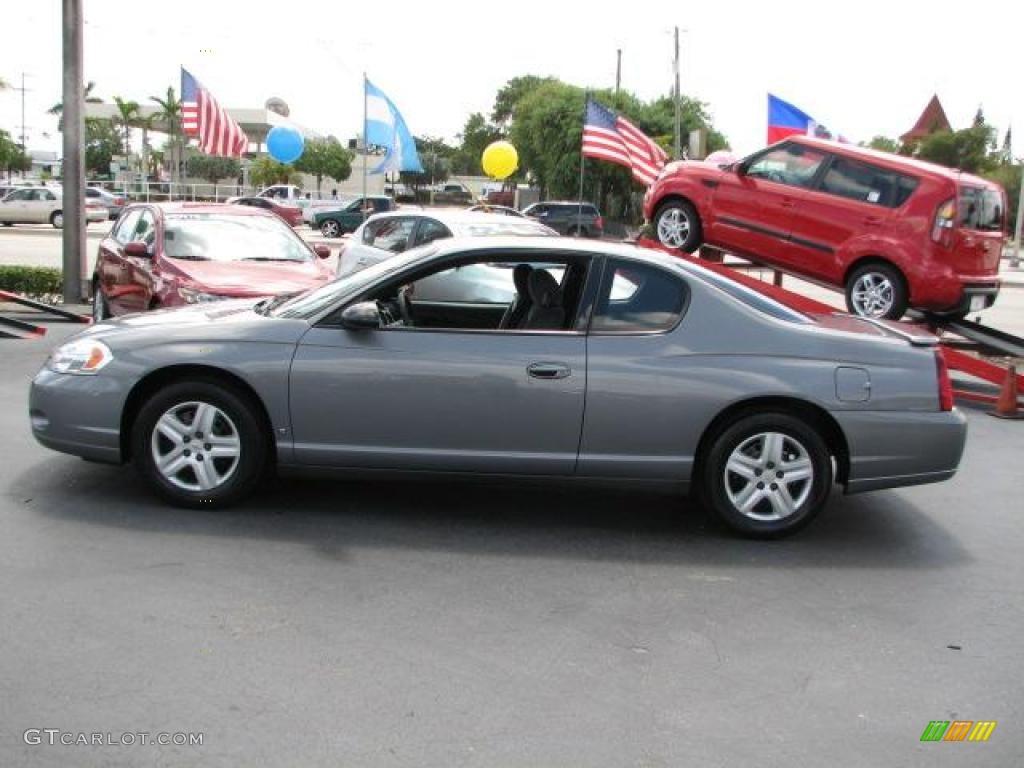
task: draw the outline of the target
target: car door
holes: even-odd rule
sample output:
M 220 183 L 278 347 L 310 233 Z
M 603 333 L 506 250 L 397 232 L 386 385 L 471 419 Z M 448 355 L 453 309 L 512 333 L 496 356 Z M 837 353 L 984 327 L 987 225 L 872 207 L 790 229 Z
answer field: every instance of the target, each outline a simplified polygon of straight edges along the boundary
M 95 278 L 106 299 L 108 307 L 112 314 L 119 315 L 129 312 L 133 303 L 132 298 L 121 295 L 129 288 L 124 272 L 128 269 L 123 251 L 123 245 L 130 241 L 142 212 L 138 207 L 124 212 L 109 234 L 100 243 L 95 270 Z
M 881 255 L 889 247 L 882 242 L 896 206 L 900 201 L 900 175 L 872 164 L 833 154 L 829 159 L 816 186 L 805 191 L 795 211 L 791 227 L 789 248 L 792 258 L 789 263 L 794 270 L 822 280 L 842 284 L 846 261 L 839 256 L 842 248 L 856 240 L 867 250 Z
M 493 330 L 389 326 L 370 330 L 347 330 L 334 320 L 338 314 L 310 329 L 298 344 L 291 368 L 290 395 L 295 458 L 299 464 L 352 467 L 550 475 L 568 475 L 574 472 L 582 425 L 586 375 L 586 339 L 569 317 L 571 330 Z M 399 282 L 413 281 L 412 274 L 384 276 L 383 296 Z M 452 267 L 450 260 L 429 273 L 417 272 L 418 280 Z M 491 261 L 489 253 L 473 263 Z
M 46 189 L 36 189 L 33 197 L 28 203 L 31 220 L 36 223 L 49 223 L 53 213 L 61 208 L 60 199 L 56 194 Z
M 737 171 L 722 174 L 713 191 L 712 216 L 705 236 L 709 242 L 769 263 L 788 264 L 794 259 L 788 248 L 794 217 L 807 187 L 813 185 L 818 170 L 825 158 L 823 151 L 795 143 L 789 143 L 762 152 L 737 165 Z

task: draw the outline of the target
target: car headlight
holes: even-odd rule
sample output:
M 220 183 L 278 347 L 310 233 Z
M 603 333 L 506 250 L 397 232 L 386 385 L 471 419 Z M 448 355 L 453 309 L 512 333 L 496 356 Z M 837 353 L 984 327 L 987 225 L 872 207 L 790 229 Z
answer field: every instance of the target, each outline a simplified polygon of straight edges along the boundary
M 113 358 L 111 351 L 106 345 L 99 341 L 86 338 L 67 343 L 56 349 L 51 355 L 47 363 L 50 370 L 59 373 L 79 375 L 91 375 L 96 373 L 110 362 Z
M 219 295 L 201 292 L 180 286 L 177 290 L 179 296 L 185 301 L 190 304 L 206 302 L 219 301 L 225 299 L 226 297 Z

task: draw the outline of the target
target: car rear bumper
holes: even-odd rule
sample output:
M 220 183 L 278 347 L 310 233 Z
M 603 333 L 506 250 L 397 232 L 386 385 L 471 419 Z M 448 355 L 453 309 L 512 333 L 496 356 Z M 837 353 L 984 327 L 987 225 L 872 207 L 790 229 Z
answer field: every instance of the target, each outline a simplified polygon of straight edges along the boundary
M 995 302 L 1001 287 L 1001 282 L 997 279 L 988 278 L 983 281 L 964 283 L 958 303 L 953 307 L 946 311 L 952 314 L 965 314 L 969 312 L 981 311 L 992 306 Z
M 851 464 L 845 492 L 850 493 L 937 482 L 951 478 L 959 466 L 966 439 L 967 428 L 965 416 L 956 409 L 946 412 L 832 412 L 847 439 Z
M 29 410 L 32 433 L 38 442 L 51 449 L 97 461 L 120 464 L 123 460 L 120 435 L 120 417 L 127 394 L 115 378 L 101 374 L 90 376 L 59 374 L 44 368 L 35 376 L 30 389 Z

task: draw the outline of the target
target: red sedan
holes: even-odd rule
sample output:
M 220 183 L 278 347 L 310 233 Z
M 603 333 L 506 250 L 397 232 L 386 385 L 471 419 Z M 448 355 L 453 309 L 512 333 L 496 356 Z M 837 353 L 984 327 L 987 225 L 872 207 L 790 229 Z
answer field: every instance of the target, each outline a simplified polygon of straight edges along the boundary
M 185 203 L 160 205 L 138 204 L 127 207 L 108 235 L 101 241 L 93 277 L 94 320 L 147 310 L 229 298 L 258 297 L 298 292 L 319 286 L 333 277 L 321 261 L 330 255 L 330 249 L 320 244 L 313 249 L 275 215 L 251 207 Z
M 301 208 L 283 203 L 272 199 L 255 196 L 248 196 L 231 200 L 230 204 L 259 208 L 273 212 L 282 218 L 285 222 L 294 227 L 303 224 Z

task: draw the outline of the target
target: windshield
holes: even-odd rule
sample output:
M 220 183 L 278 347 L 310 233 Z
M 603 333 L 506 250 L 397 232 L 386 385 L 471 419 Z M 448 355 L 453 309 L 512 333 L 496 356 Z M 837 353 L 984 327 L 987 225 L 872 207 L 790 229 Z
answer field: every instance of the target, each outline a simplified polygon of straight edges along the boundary
M 169 213 L 165 216 L 164 239 L 164 255 L 173 259 L 228 262 L 235 261 L 281 261 L 302 262 L 311 261 L 314 257 L 308 246 L 277 217 L 263 216 L 233 215 L 226 213 Z
M 960 188 L 960 225 L 968 229 L 987 231 L 999 231 L 1003 229 L 1004 212 L 1002 195 L 999 191 L 991 188 L 965 187 Z
M 296 296 L 273 309 L 269 314 L 275 316 L 291 318 L 305 318 L 312 317 L 332 306 L 343 297 L 358 292 L 382 276 L 411 264 L 436 252 L 436 246 L 425 245 L 392 257 L 359 271 L 338 278 L 320 287 Z

